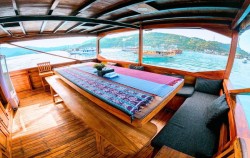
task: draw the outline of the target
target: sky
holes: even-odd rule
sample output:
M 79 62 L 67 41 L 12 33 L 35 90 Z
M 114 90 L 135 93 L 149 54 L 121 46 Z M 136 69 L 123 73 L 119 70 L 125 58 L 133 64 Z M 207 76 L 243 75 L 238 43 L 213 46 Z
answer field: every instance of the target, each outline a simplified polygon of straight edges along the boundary
M 48 47 L 52 47 L 63 46 L 71 44 L 80 44 L 87 40 L 89 40 L 94 38 L 96 37 L 74 37 L 70 38 L 66 37 L 68 38 L 59 38 L 51 39 L 37 40 L 29 41 L 17 42 L 13 42 L 14 44 L 22 46 L 31 46 Z M 13 46 L 6 44 L 3 46 L 9 47 L 13 47 Z
M 244 50 L 248 52 L 249 54 L 250 52 L 250 30 L 248 30 L 246 31 L 239 36 L 239 47 Z

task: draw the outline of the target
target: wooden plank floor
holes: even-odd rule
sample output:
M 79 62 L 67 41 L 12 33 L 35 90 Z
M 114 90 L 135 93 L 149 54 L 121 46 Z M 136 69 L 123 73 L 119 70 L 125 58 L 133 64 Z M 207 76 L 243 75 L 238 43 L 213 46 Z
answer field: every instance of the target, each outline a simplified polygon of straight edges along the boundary
M 97 158 L 110 157 L 114 158 L 127 157 L 116 149 L 109 145 L 106 149 L 104 157 L 97 152 L 95 141 L 95 133 L 83 122 L 72 114 L 63 103 L 59 104 L 54 104 L 49 92 L 44 92 L 42 88 L 34 91 L 26 91 L 18 94 L 20 99 L 20 106 L 14 117 L 13 123 L 12 146 L 12 153 L 14 158 L 31 157 L 80 157 L 89 158 L 95 157 Z M 151 121 L 156 124 L 159 131 L 171 117 L 174 113 L 163 110 Z M 152 147 L 148 145 L 139 152 L 135 157 L 148 158 L 152 151 Z

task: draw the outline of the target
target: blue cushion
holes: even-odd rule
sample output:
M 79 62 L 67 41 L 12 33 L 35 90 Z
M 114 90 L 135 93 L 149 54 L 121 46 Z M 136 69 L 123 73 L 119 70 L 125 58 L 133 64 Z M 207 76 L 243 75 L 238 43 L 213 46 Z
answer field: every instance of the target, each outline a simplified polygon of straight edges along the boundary
M 217 99 L 213 101 L 211 105 L 207 107 L 206 116 L 206 123 L 207 127 L 219 127 L 216 125 L 220 125 L 222 119 L 221 118 L 226 115 L 229 109 L 228 105 L 226 101 L 225 95 L 223 95 L 217 98 Z
M 166 74 L 166 75 L 178 78 L 184 79 L 184 76 L 183 75 L 175 74 Z
M 144 66 L 139 66 L 133 65 L 129 65 L 129 68 L 132 69 L 144 71 Z
M 201 92 L 215 95 L 219 95 L 220 90 L 222 86 L 222 80 L 213 80 L 201 78 L 197 78 L 196 81 L 195 86 L 195 90 Z
M 194 86 L 189 84 L 184 84 L 184 85 L 180 91 L 175 95 L 180 96 L 187 98 L 192 96 L 194 92 Z
M 179 151 L 195 157 L 212 157 L 216 153 L 218 145 L 219 132 L 219 128 L 217 129 L 211 129 L 206 127 L 206 117 L 204 117 L 208 106 L 212 105 L 210 104 L 219 96 L 205 93 L 197 92 L 195 90 L 194 94 L 185 101 L 169 121 L 165 127 L 155 136 L 151 143 L 154 148 L 160 148 L 165 145 Z

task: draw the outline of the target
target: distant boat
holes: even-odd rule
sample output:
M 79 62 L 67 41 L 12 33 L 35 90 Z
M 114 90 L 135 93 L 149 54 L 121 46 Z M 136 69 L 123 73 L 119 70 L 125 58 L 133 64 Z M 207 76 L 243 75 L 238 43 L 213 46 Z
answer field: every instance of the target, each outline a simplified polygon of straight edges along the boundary
M 158 50 L 160 51 L 156 50 L 158 51 L 150 50 L 146 50 L 142 53 L 145 55 L 156 57 L 172 57 L 176 55 L 177 54 L 181 54 L 182 52 L 182 50 L 178 49 L 173 49 L 171 50 L 160 50 L 162 51 Z
M 243 61 L 241 62 L 246 64 L 247 62 L 247 58 L 245 58 L 242 60 Z
M 81 54 L 89 53 L 96 52 L 96 49 L 94 48 L 86 48 L 84 49 L 83 49 Z

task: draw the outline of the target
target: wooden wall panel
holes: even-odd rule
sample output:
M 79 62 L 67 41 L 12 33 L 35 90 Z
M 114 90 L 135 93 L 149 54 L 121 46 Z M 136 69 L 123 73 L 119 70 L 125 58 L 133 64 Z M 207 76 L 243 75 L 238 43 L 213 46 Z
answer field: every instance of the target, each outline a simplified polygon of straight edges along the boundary
M 31 69 L 30 71 L 29 69 L 31 84 L 32 82 L 32 86 L 35 90 L 37 88 L 41 88 L 42 87 L 42 83 L 40 77 L 39 76 L 38 69 Z
M 18 72 L 10 73 L 10 76 L 14 87 L 17 93 L 18 92 L 24 91 L 26 90 L 30 90 L 31 88 L 30 81 L 29 83 L 28 75 L 27 71 L 20 71 Z

